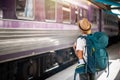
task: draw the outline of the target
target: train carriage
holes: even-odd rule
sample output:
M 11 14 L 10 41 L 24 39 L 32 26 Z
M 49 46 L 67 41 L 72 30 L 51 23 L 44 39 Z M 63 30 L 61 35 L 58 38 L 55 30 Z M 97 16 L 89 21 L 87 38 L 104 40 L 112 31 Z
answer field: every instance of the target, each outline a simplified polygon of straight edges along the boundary
M 0 80 L 33 80 L 38 79 L 43 80 L 48 77 L 57 72 L 75 63 L 77 59 L 72 48 L 73 43 L 75 42 L 77 38 L 80 34 L 77 25 L 78 20 L 82 19 L 83 18 L 88 18 L 89 20 L 92 24 L 92 32 L 101 31 L 105 32 L 106 26 L 103 31 L 103 27 L 102 21 L 105 20 L 102 12 L 100 8 L 87 1 L 83 0 L 0 0 Z M 111 28 L 115 28 L 112 25 Z M 117 23 L 116 24 L 115 22 L 116 26 L 117 28 Z M 116 20 L 117 22 L 117 19 L 115 16 Z

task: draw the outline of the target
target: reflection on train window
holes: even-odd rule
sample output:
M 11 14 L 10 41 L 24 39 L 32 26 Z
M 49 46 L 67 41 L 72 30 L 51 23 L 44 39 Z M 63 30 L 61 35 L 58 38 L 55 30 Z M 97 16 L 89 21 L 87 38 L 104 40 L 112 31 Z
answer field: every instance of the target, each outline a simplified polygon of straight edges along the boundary
M 0 19 L 3 18 L 3 12 L 0 8 Z
M 45 0 L 45 12 L 46 20 L 55 20 L 55 1 L 53 0 Z
M 63 22 L 66 23 L 70 23 L 70 5 L 69 4 L 64 2 L 62 9 L 63 13 Z
M 16 0 L 16 14 L 19 20 L 20 19 L 33 19 L 34 17 L 34 0 Z

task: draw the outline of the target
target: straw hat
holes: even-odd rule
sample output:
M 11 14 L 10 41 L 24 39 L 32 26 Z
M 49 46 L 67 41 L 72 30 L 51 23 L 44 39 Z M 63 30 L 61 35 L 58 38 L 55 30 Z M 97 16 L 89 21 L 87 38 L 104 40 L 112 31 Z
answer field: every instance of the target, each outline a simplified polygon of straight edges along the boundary
M 91 23 L 85 18 L 84 18 L 78 22 L 78 24 L 79 28 L 83 31 L 85 31 L 89 32 L 91 29 Z

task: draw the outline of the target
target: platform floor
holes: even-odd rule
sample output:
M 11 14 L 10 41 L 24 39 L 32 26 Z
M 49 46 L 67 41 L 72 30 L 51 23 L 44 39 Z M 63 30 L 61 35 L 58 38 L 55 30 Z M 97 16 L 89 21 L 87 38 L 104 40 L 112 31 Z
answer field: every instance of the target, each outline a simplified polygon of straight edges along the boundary
M 110 64 L 109 69 L 110 67 L 109 72 L 109 76 L 107 77 L 108 72 L 108 68 L 107 70 L 106 68 L 107 72 L 103 71 L 104 72 L 100 72 L 97 74 L 96 75 L 97 80 L 120 80 L 120 42 L 119 42 L 115 44 L 113 44 L 113 45 L 108 47 L 107 50 L 109 54 L 109 60 Z M 76 64 L 74 65 L 73 65 L 62 71 L 58 73 L 57 73 L 54 75 L 46 79 L 47 80 L 73 80 L 75 66 L 76 68 L 77 64 Z M 77 76 L 77 80 L 80 80 L 78 74 Z

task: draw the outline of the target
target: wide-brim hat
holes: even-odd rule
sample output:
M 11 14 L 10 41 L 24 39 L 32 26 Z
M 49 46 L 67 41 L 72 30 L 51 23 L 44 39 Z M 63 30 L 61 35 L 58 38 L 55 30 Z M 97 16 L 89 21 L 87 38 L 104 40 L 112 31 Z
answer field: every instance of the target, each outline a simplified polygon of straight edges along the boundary
M 85 18 L 81 19 L 83 20 L 78 21 L 78 25 L 81 30 L 84 31 L 90 31 L 91 29 L 91 23 Z

